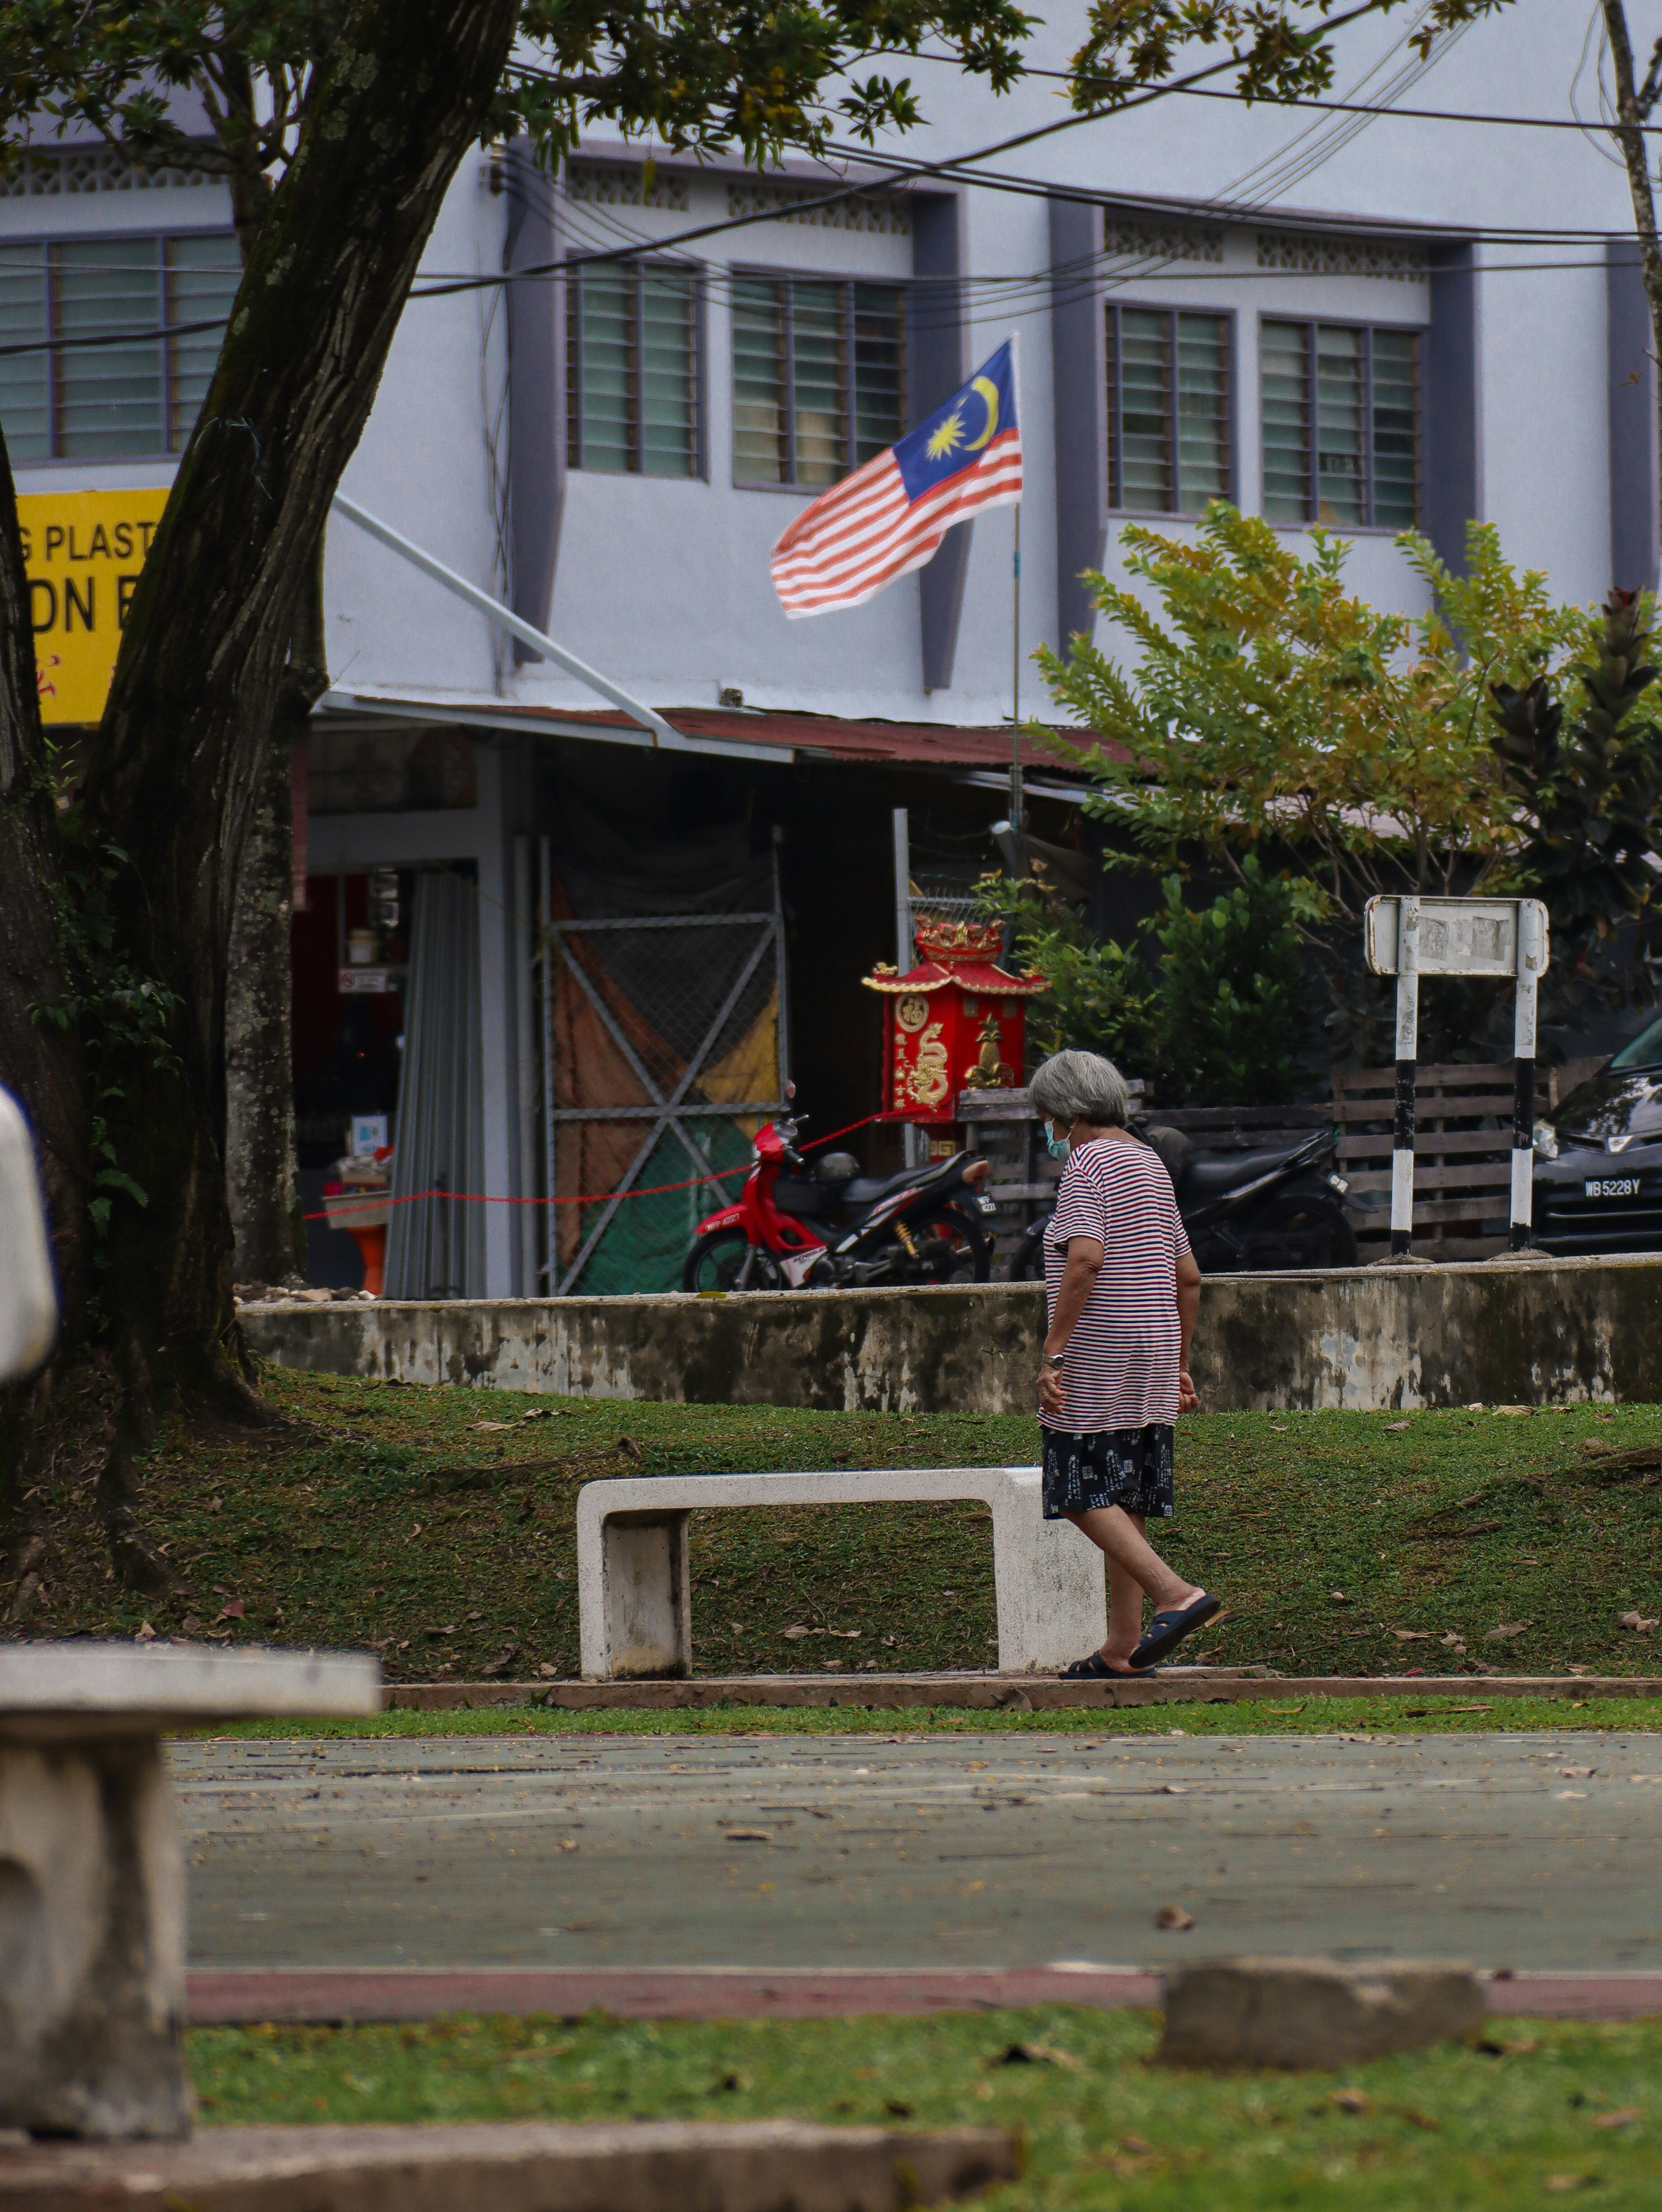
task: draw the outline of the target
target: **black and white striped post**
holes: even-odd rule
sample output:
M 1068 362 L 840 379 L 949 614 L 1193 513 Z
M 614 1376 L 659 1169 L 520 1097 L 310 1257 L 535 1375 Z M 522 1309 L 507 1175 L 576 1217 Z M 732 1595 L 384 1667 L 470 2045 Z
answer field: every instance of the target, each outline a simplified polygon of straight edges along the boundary
M 1415 1105 L 1419 976 L 1419 900 L 1406 896 L 1397 902 L 1396 968 L 1395 1101 L 1392 1166 L 1390 1253 L 1393 1258 L 1410 1255 L 1412 1230 L 1415 1140 Z
M 1365 921 L 1365 956 L 1373 974 L 1396 978 L 1395 1097 L 1392 1163 L 1390 1255 L 1405 1258 L 1411 1249 L 1414 1199 L 1418 999 L 1422 975 L 1512 977 L 1514 984 L 1514 1109 L 1510 1176 L 1510 1245 L 1516 1251 L 1531 1244 L 1537 1012 L 1539 981 L 1550 957 L 1546 910 L 1540 901 L 1405 896 L 1380 896 L 1368 901 Z
M 1527 1250 L 1532 1241 L 1532 1188 L 1538 983 L 1547 961 L 1547 930 L 1545 908 L 1540 901 L 1527 899 L 1518 902 L 1516 935 L 1516 984 L 1514 1010 L 1514 1108 L 1511 1182 L 1510 1248 L 1513 1250 Z

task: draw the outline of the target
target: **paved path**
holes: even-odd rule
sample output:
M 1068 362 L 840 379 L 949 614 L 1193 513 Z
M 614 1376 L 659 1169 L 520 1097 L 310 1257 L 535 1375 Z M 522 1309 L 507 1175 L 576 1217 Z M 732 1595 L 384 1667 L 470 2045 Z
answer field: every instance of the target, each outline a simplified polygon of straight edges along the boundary
M 179 1743 L 172 1752 L 189 1843 L 191 1962 L 197 1966 L 1028 1966 L 1065 1959 L 1161 1966 L 1191 1955 L 1265 1952 L 1463 1957 L 1485 1967 L 1634 1971 L 1662 1967 L 1662 1893 L 1654 1868 L 1662 1796 L 1662 1739 L 1637 1734 L 1344 1739 L 1137 1737 L 1070 1740 L 955 1734 L 950 1738 L 468 1739 Z M 1157 1930 L 1156 1915 L 1169 1904 L 1195 1916 L 1191 1933 Z

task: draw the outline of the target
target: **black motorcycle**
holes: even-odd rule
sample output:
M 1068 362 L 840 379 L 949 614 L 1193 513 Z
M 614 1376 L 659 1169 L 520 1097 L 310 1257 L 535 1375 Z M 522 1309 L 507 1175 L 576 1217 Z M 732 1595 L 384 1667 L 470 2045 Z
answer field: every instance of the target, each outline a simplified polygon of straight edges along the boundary
M 1171 1177 L 1191 1247 L 1203 1274 L 1352 1267 L 1358 1263 L 1357 1239 L 1339 1201 L 1349 1185 L 1331 1167 L 1334 1136 L 1322 1130 L 1294 1146 L 1238 1152 L 1198 1152 L 1184 1132 L 1150 1125 L 1132 1131 L 1159 1156 Z M 1046 1216 L 1026 1231 L 1011 1260 L 1010 1280 L 1041 1280 L 1044 1272 L 1044 1241 L 1052 1217 Z

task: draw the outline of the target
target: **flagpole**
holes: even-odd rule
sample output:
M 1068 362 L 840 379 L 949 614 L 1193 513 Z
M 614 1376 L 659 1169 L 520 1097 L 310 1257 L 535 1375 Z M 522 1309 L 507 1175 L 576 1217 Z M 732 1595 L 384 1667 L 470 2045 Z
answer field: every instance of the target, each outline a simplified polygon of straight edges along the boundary
M 1020 500 L 1014 504 L 1013 599 L 1013 727 L 1010 788 L 1010 818 L 1012 830 L 1019 836 L 1022 827 L 1023 805 L 1020 712 L 1021 633 L 1021 585 Z

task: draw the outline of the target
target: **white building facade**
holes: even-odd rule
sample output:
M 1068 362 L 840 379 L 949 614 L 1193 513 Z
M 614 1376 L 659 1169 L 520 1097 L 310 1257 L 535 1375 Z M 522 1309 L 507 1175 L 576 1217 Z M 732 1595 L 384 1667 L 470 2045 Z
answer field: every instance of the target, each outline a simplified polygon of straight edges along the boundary
M 674 761 L 588 690 L 338 518 L 330 533 L 325 583 L 332 689 L 319 712 L 304 834 L 335 939 L 315 965 L 334 975 L 349 930 L 402 871 L 403 939 L 414 872 L 459 869 L 477 889 L 476 1057 L 469 1176 L 493 1196 L 551 1196 L 562 1183 L 544 1115 L 556 1091 L 537 969 L 557 912 L 561 823 L 634 819 L 669 853 L 681 823 L 744 824 L 778 884 L 778 1065 L 811 1072 L 835 1119 L 870 1090 L 868 1049 L 821 1008 L 845 919 L 847 977 L 895 947 L 895 814 L 905 809 L 964 877 L 999 811 L 1016 659 L 1095 627 L 1082 570 L 1119 568 L 1118 526 L 1132 519 L 1182 536 L 1209 498 L 1224 496 L 1302 543 L 1317 520 L 1351 541 L 1350 585 L 1376 604 L 1418 612 L 1425 599 L 1392 539 L 1416 526 L 1457 566 L 1469 520 L 1483 520 L 1565 599 L 1658 580 L 1657 377 L 1623 172 L 1596 131 L 1174 99 L 1070 128 L 1054 73 L 998 100 L 940 62 L 911 66 L 930 122 L 872 161 L 794 166 L 774 176 L 594 140 L 551 182 L 516 145 L 469 157 L 446 201 L 344 492 L 668 719 L 687 750 Z M 218 186 L 136 173 L 95 149 L 38 157 L 0 190 L 3 337 L 50 349 L 0 358 L 0 408 L 21 495 L 166 486 L 204 387 L 212 342 L 189 332 L 99 350 L 55 349 L 59 337 L 206 320 L 235 283 L 228 204 Z M 855 611 L 788 623 L 768 582 L 768 548 L 810 497 L 920 420 L 1011 332 L 1019 338 L 1024 465 L 1020 636 L 1012 617 L 1012 514 L 995 512 L 950 534 L 932 563 Z M 1600 106 L 1584 10 L 1526 0 L 1416 62 L 1404 44 L 1416 10 L 1339 33 L 1335 101 L 1571 125 Z M 468 1286 L 495 1293 L 579 1286 L 504 1206 L 485 1207 Z M 1035 70 L 1060 72 L 1083 27 L 1080 7 L 1038 36 Z M 1066 780 L 1034 764 L 1040 834 L 1065 835 Z M 1043 710 L 1038 673 L 1025 663 L 1022 711 Z

